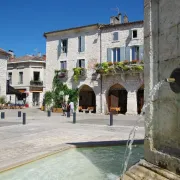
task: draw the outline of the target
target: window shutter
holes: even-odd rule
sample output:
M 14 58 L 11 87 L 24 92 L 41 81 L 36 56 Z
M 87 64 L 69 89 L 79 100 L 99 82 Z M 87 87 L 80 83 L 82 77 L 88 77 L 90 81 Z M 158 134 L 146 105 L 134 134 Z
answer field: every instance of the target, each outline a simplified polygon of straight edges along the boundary
M 76 68 L 79 67 L 79 58 L 76 62 Z
M 64 61 L 64 69 L 67 69 L 67 61 Z
M 67 41 L 66 54 L 68 51 L 68 38 Z
M 81 60 L 81 67 L 84 68 L 85 68 L 85 60 Z
M 111 62 L 111 51 L 112 53 L 111 49 L 112 48 L 107 48 L 107 62 Z
M 118 40 L 118 32 L 114 32 L 113 35 L 113 39 L 114 41 Z
M 130 47 L 128 45 L 125 49 L 125 59 L 129 61 L 130 61 Z
M 120 60 L 123 61 L 125 60 L 125 47 L 121 47 L 120 50 Z
M 59 40 L 57 48 L 57 59 L 59 59 L 59 57 L 61 54 L 61 40 Z
M 135 60 L 135 47 L 132 47 L 132 60 Z
M 84 52 L 85 50 L 85 36 L 81 36 L 81 52 Z
M 81 47 L 81 41 L 80 43 L 81 39 L 81 36 L 79 36 L 78 39 L 78 52 L 82 51 L 81 50 L 80 47 L 81 49 L 80 45 Z
M 139 60 L 143 60 L 144 50 L 144 48 L 142 44 L 140 47 L 139 45 Z

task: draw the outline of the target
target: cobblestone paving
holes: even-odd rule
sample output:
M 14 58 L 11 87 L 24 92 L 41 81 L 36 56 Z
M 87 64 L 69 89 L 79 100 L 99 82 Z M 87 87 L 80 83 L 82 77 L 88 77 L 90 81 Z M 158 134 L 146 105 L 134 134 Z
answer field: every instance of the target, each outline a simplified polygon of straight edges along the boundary
M 36 109 L 22 110 L 27 113 L 27 125 L 22 125 L 22 120 L 19 118 L 17 118 L 17 110 L 6 110 L 6 116 L 4 120 L 0 120 L 0 170 L 15 163 L 29 159 L 58 149 L 65 144 L 68 144 L 78 142 L 103 141 L 120 140 L 124 140 L 128 139 L 129 133 L 139 116 L 115 116 L 114 126 L 107 125 L 109 120 L 108 121 L 108 116 L 100 115 L 83 114 L 77 115 L 77 123 L 72 125 L 72 117 L 68 118 L 64 117 L 59 114 L 54 114 L 49 118 L 45 115 L 47 114 Z M 144 139 L 144 134 L 143 121 L 136 135 L 136 139 Z

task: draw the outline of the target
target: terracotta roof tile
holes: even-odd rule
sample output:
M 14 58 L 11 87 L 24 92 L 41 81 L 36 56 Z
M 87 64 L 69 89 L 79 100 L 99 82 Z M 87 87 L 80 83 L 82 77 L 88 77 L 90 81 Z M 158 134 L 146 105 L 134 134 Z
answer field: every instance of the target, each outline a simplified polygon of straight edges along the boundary
M 18 57 L 12 58 L 10 58 L 9 62 L 18 62 L 31 60 L 40 61 L 45 61 L 45 59 L 43 55 L 42 57 L 36 56 L 27 55 L 25 56 Z
M 11 54 L 7 52 L 1 48 L 0 49 L 0 53 L 2 54 L 9 55 Z

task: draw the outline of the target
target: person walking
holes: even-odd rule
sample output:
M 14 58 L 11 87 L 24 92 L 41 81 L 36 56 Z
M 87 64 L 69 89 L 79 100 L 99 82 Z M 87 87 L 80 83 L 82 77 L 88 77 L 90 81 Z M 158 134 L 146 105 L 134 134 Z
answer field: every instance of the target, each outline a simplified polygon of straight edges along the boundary
M 70 113 L 73 114 L 74 110 L 74 102 L 71 101 L 69 105 L 70 105 Z
M 66 104 L 67 103 L 63 102 L 62 107 L 63 112 L 63 116 L 66 116 Z

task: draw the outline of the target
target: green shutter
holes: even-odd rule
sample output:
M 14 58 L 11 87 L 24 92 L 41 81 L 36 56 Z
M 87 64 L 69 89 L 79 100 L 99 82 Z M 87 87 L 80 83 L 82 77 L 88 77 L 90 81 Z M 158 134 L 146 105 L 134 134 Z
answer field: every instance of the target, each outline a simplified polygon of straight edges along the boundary
M 61 54 L 61 40 L 59 40 L 57 48 L 57 58 L 58 60 Z
M 81 52 L 84 52 L 85 50 L 85 36 L 81 36 Z
M 123 61 L 125 60 L 125 47 L 120 47 L 120 60 Z
M 111 52 L 111 48 L 107 48 L 107 62 L 111 62 L 112 61 L 111 56 L 112 58 L 111 54 L 112 50 Z

